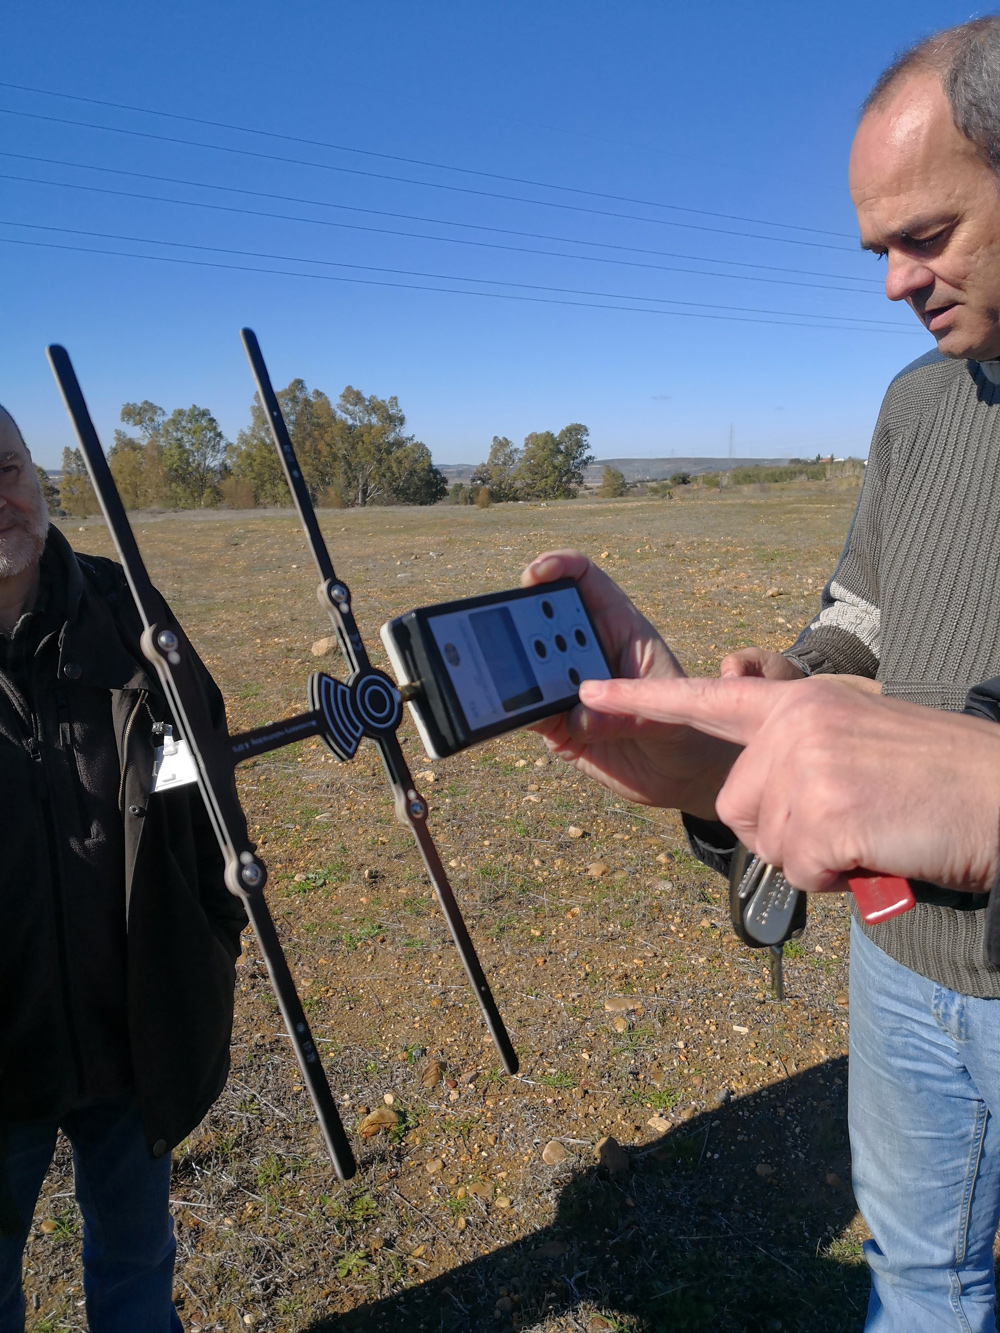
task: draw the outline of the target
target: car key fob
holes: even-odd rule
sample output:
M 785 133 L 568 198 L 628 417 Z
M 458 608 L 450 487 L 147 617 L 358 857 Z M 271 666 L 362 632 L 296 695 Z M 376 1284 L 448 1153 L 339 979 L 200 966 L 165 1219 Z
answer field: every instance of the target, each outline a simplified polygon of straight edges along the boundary
M 762 944 L 769 946 L 776 946 L 783 943 L 789 936 L 791 923 L 798 903 L 799 891 L 790 884 L 780 870 L 767 864 L 755 890 L 748 900 L 744 920 L 746 931 Z
M 742 942 L 753 948 L 773 947 L 801 934 L 806 924 L 807 906 L 806 895 L 793 888 L 781 873 L 739 844 L 734 853 L 730 878 L 730 909 L 734 931 Z

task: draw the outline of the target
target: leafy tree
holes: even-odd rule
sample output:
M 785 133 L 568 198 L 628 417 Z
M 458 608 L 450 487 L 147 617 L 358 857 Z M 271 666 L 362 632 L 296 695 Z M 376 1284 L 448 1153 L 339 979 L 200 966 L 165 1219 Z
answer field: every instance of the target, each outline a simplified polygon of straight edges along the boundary
M 470 479 L 470 487 L 484 487 L 488 489 L 491 502 L 498 503 L 517 500 L 519 495 L 516 477 L 523 453 L 508 438 L 494 436 L 487 461 L 477 466 Z
M 109 466 L 125 507 L 131 509 L 169 504 L 171 497 L 169 480 L 164 466 L 161 433 L 165 415 L 163 409 L 148 400 L 138 403 L 124 403 L 121 409 L 120 420 L 138 431 L 138 435 L 131 435 L 120 429 L 115 430 L 114 441 L 109 452 Z
M 514 478 L 523 498 L 544 500 L 560 498 L 572 498 L 583 481 L 585 468 L 594 460 L 589 451 L 589 429 L 580 423 L 573 423 L 563 428 L 557 435 L 549 431 L 529 434 L 525 439 L 522 457 Z
M 82 517 L 97 513 L 100 508 L 88 476 L 81 450 L 67 448 L 63 449 L 62 462 L 62 474 L 59 490 L 60 505 L 69 516 Z
M 61 507 L 59 490 L 51 480 L 47 472 L 39 465 L 35 463 L 35 469 L 43 497 L 50 516 L 58 516 L 64 513 Z
M 181 507 L 199 507 L 216 504 L 218 500 L 218 485 L 226 460 L 229 446 L 216 420 L 208 409 L 193 405 L 187 409 L 177 409 L 163 421 L 159 429 L 163 466 L 169 482 L 173 499 Z
M 691 479 L 691 472 L 681 471 L 671 475 L 670 480 L 671 485 L 678 486 L 690 485 Z
M 319 390 L 309 390 L 302 378 L 295 378 L 276 395 L 311 498 L 315 502 L 339 482 L 337 415 L 327 395 Z M 238 433 L 236 444 L 230 451 L 230 466 L 233 477 L 248 487 L 256 503 L 266 505 L 287 505 L 290 499 L 280 462 L 274 446 L 266 414 L 255 395 L 251 408 L 251 426 Z
M 609 465 L 604 466 L 601 485 L 598 490 L 598 494 L 603 497 L 618 498 L 626 495 L 628 489 L 625 477 L 622 471 Z
M 404 434 L 405 417 L 395 396 L 385 400 L 366 395 L 348 385 L 338 401 L 338 483 L 343 502 L 350 507 L 374 504 L 431 504 L 443 498 L 448 490 L 446 479 L 433 465 L 427 446 Z

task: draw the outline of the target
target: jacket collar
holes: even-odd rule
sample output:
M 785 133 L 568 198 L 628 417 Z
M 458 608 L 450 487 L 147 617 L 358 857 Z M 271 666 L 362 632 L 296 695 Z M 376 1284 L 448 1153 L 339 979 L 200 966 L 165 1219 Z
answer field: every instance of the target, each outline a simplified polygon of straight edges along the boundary
M 159 683 L 142 658 L 139 643 L 141 627 L 137 613 L 131 603 L 131 595 L 122 577 L 120 595 L 127 599 L 126 614 L 122 617 L 130 627 L 134 621 L 134 639 L 130 633 L 128 646 L 122 641 L 122 624 L 116 622 L 106 599 L 94 586 L 92 580 L 62 533 L 54 526 L 50 526 L 46 545 L 58 557 L 65 576 L 66 619 L 59 636 L 58 674 L 60 679 L 111 690 L 144 690 L 156 694 L 161 694 Z

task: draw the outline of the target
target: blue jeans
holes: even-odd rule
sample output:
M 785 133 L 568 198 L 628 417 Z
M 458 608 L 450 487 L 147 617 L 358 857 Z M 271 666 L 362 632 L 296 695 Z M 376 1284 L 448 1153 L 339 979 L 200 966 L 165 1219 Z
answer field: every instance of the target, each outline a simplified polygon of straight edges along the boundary
M 151 1159 L 139 1117 L 130 1099 L 124 1098 L 94 1104 L 67 1114 L 59 1121 L 7 1126 L 9 1180 L 14 1203 L 25 1225 L 18 1236 L 0 1236 L 0 1333 L 24 1333 L 25 1305 L 21 1282 L 22 1254 L 41 1185 L 53 1156 L 58 1129 L 62 1129 L 73 1148 L 76 1197 L 84 1220 L 83 1254 L 84 1290 L 90 1333 L 181 1333 L 182 1327 L 171 1298 L 175 1247 L 169 1201 L 170 1157 Z
M 849 1113 L 855 1195 L 873 1237 L 864 1247 L 872 1278 L 866 1333 L 996 1333 L 993 1246 L 1000 1211 L 1000 1001 L 962 996 L 915 973 L 884 954 L 852 921 L 850 963 L 850 1056 Z

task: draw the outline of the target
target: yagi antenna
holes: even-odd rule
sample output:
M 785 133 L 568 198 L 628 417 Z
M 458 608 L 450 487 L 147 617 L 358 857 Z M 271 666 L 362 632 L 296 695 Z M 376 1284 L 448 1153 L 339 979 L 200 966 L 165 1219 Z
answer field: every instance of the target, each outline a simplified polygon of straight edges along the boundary
M 242 761 L 311 736 L 319 736 L 339 761 L 349 762 L 365 737 L 378 747 L 393 796 L 397 818 L 411 829 L 481 1010 L 507 1073 L 517 1073 L 517 1059 L 427 825 L 428 806 L 415 786 L 396 734 L 402 715 L 402 699 L 391 679 L 372 666 L 355 622 L 349 589 L 336 575 L 254 332 L 243 328 L 241 335 L 278 453 L 320 577 L 318 597 L 329 615 L 348 668 L 346 683 L 319 671 L 307 683 L 308 712 L 233 736 L 215 730 L 195 667 L 194 650 L 152 585 L 67 352 L 56 344 L 47 349 L 48 359 L 77 434 L 87 469 L 143 623 L 142 650 L 157 672 L 181 738 L 187 742 L 196 765 L 198 784 L 225 862 L 225 883 L 242 902 L 257 938 L 281 1012 L 334 1167 L 342 1181 L 354 1176 L 356 1163 L 265 899 L 266 868 L 249 843 L 236 792 L 235 766 Z

